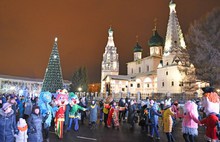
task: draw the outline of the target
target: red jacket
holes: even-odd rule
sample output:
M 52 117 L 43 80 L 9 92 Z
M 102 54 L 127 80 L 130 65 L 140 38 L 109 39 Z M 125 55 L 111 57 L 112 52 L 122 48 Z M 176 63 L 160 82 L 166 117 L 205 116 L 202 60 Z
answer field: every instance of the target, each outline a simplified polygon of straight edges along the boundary
M 202 120 L 201 119 L 201 124 L 203 124 L 207 127 L 206 130 L 206 136 L 214 140 L 218 140 L 217 133 L 216 122 L 217 124 L 218 118 L 216 115 L 217 114 L 210 114 L 210 115 Z

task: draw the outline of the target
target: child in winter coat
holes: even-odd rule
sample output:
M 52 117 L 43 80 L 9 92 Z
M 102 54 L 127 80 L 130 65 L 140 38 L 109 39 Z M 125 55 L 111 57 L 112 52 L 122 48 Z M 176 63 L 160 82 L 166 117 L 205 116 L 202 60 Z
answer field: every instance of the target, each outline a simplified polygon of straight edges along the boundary
M 18 135 L 14 136 L 16 137 L 16 142 L 27 142 L 28 135 L 27 134 L 28 126 L 25 120 L 26 119 L 20 118 L 17 124 L 18 130 L 19 130 Z

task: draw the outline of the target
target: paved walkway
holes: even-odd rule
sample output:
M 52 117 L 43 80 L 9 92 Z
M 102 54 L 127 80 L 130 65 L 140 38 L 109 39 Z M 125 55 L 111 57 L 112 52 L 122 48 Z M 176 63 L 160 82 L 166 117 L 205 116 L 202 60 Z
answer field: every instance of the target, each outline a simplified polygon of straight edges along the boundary
M 89 127 L 87 123 L 83 125 L 80 125 L 80 129 L 76 132 L 72 130 L 67 133 L 64 134 L 64 138 L 62 140 L 58 139 L 56 135 L 52 132 L 50 134 L 50 142 L 152 142 L 154 141 L 167 142 L 166 135 L 162 132 L 162 128 L 161 125 L 159 129 L 160 133 L 160 140 L 150 139 L 152 138 L 148 137 L 146 133 L 142 132 L 141 131 L 140 126 L 136 125 L 134 130 L 130 130 L 128 124 L 126 123 L 121 123 L 120 129 L 116 130 L 111 128 L 105 128 L 103 124 L 97 124 L 97 128 L 92 130 Z M 177 142 L 184 142 L 181 131 L 181 121 L 178 121 L 174 129 L 173 135 L 176 141 Z M 196 139 L 196 142 L 205 142 L 204 135 L 204 127 L 199 127 L 199 135 Z

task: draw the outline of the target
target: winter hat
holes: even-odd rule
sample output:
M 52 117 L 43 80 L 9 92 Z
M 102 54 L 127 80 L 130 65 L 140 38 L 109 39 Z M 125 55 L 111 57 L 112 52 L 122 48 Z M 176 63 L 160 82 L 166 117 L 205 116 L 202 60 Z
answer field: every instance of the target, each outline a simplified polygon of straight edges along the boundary
M 206 86 L 208 87 L 203 87 L 202 89 L 204 93 L 209 93 L 214 92 L 214 90 L 215 88 L 211 86 Z
M 18 130 L 21 132 L 27 131 L 28 127 L 27 123 L 26 123 L 25 119 L 21 118 L 20 118 L 17 124 Z
M 9 106 L 10 108 L 11 106 L 11 104 L 9 103 L 4 103 L 2 108 L 5 112 Z
M 19 120 L 17 124 L 18 127 L 25 127 L 27 124 L 25 120 L 26 119 L 20 118 L 19 119 Z
M 171 105 L 166 105 L 165 104 L 164 109 L 167 109 L 171 107 Z

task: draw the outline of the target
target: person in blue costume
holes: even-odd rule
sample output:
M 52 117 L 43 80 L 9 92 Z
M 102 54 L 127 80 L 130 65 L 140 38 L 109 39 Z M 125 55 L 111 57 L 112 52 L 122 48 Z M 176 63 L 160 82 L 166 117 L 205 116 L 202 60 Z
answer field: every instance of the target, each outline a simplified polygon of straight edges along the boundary
M 52 98 L 52 94 L 49 92 L 41 92 L 39 98 L 39 106 L 41 111 L 41 115 L 42 115 L 44 119 L 42 120 L 44 120 L 43 125 L 43 129 L 44 139 L 48 142 L 49 142 L 49 129 L 51 125 L 52 118 L 52 114 L 54 117 L 54 111 L 52 107 L 51 107 L 49 103 L 51 102 Z

